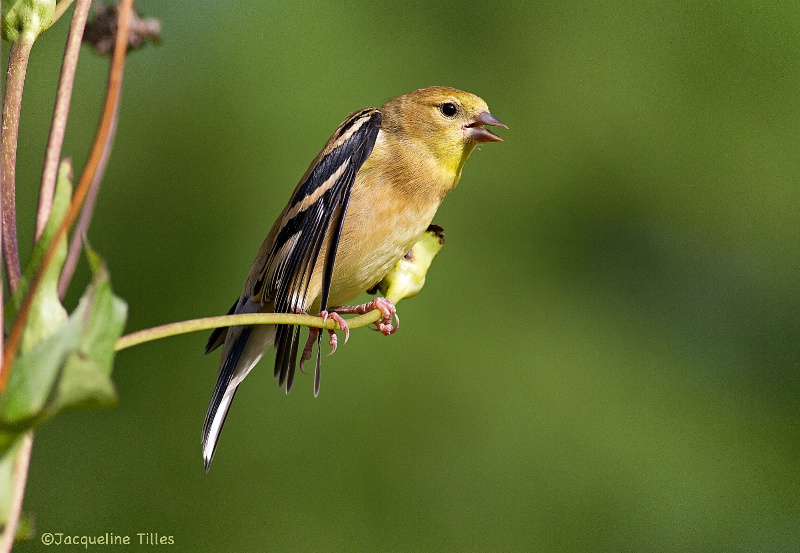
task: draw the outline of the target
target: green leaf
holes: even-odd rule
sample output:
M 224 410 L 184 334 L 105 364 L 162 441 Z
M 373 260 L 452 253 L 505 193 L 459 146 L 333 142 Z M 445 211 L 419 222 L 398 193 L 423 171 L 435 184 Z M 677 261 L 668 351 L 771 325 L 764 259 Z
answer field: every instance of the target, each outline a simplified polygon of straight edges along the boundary
M 0 452 L 5 451 L 21 432 L 34 425 L 35 419 L 42 410 L 51 392 L 60 368 L 68 354 L 67 344 L 62 341 L 45 341 L 68 323 L 68 315 L 58 297 L 57 282 L 67 254 L 67 243 L 65 237 L 59 245 L 49 270 L 44 276 L 37 295 L 34 299 L 22 338 L 19 357 L 14 363 L 6 390 L 0 398 Z M 17 289 L 5 308 L 5 320 L 14 322 L 23 300 L 53 238 L 68 209 L 72 194 L 71 163 L 66 159 L 60 164 L 50 217 L 41 236 L 34 248 L 29 262 L 21 278 Z
M 113 367 L 114 347 L 123 330 L 127 314 L 127 306 L 124 301 L 113 295 L 107 270 L 101 258 L 87 246 L 86 248 L 94 274 L 93 282 L 81 299 L 77 308 L 70 318 L 70 322 L 75 319 L 81 322 L 79 347 L 71 351 L 65 363 L 55 396 L 48 408 L 51 412 L 51 416 L 61 409 L 74 408 L 102 407 L 112 405 L 116 402 L 116 392 L 110 377 Z
M 45 274 L 34 299 L 22 338 L 20 350 L 24 353 L 54 333 L 66 323 L 68 316 L 58 297 L 58 280 L 67 255 L 67 241 L 65 236 L 60 242 L 50 266 Z M 50 217 L 41 236 L 34 248 L 29 262 L 21 278 L 17 289 L 6 307 L 5 319 L 9 321 L 15 320 L 19 309 L 34 277 L 44 258 L 45 254 L 68 210 L 72 194 L 71 174 L 72 170 L 70 160 L 65 160 L 60 164 Z
M 6 390 L 0 398 L 0 452 L 5 451 L 20 433 L 40 424 L 64 408 L 104 406 L 115 403 L 116 395 L 110 376 L 112 368 L 115 342 L 122 333 L 127 311 L 126 303 L 112 294 L 108 273 L 100 256 L 87 247 L 87 256 L 93 272 L 93 279 L 72 315 L 68 316 L 58 297 L 58 279 L 67 254 L 67 245 L 65 237 L 60 243 L 52 262 L 41 282 L 24 331 L 19 356 L 13 364 Z M 45 253 L 68 209 L 72 193 L 70 164 L 66 161 L 61 164 L 50 218 L 40 239 L 37 243 L 16 292 L 6 309 L 6 318 L 13 320 L 44 257 Z
M 126 303 L 113 295 L 107 270 L 93 252 L 95 269 L 93 278 L 66 324 L 54 334 L 17 358 L 13 365 L 5 393 L 0 398 L 0 451 L 4 451 L 19 434 L 44 422 L 63 409 L 110 406 L 116 402 L 116 393 L 110 377 L 113 365 L 114 344 L 122 333 L 127 313 Z
M 37 417 L 41 416 L 53 391 L 60 372 L 71 352 L 77 345 L 78 326 L 76 320 L 71 320 L 62 330 L 50 338 L 33 347 L 28 353 L 20 355 L 13 364 L 7 387 L 0 400 L 0 430 L 15 432 L 24 431 L 33 426 Z

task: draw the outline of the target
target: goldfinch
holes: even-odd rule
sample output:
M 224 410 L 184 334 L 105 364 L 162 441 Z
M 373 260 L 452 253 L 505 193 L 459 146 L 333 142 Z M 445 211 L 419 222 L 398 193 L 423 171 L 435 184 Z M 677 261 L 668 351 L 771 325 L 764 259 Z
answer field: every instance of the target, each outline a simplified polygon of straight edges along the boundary
M 379 282 L 425 233 L 443 199 L 458 184 L 463 166 L 478 143 L 503 140 L 483 126 L 488 125 L 507 127 L 490 113 L 485 102 L 477 96 L 453 88 L 437 86 L 417 90 L 386 102 L 380 109 L 367 108 L 354 112 L 342 123 L 307 170 L 262 245 L 245 282 L 243 291 L 228 313 L 319 313 L 322 317 L 335 319 L 347 335 L 347 326 L 340 313 L 363 313 L 379 308 L 383 314 L 377 328 L 387 336 L 396 330 L 394 305 L 387 298 L 378 298 L 362 306 L 340 307 Z M 208 472 L 224 422 L 238 386 L 271 345 L 277 347 L 274 374 L 288 394 L 292 387 L 299 348 L 300 328 L 286 325 L 255 325 L 219 328 L 209 337 L 206 354 L 223 345 L 217 381 L 203 426 L 202 443 L 205 468 Z M 312 328 L 300 362 L 309 359 L 318 331 Z M 319 390 L 320 371 L 318 350 L 314 381 L 315 396 Z M 335 332 L 330 331 L 330 345 L 335 350 L 337 342 Z

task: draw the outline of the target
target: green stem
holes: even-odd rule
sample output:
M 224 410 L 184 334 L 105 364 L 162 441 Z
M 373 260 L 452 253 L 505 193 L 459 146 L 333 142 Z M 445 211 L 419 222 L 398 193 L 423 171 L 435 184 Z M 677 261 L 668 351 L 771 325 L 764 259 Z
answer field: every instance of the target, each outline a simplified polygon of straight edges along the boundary
M 288 324 L 335 330 L 340 328 L 334 320 L 330 319 L 323 321 L 320 317 L 308 315 L 296 314 L 256 313 L 254 314 L 243 314 L 209 317 L 172 323 L 135 332 L 121 337 L 114 346 L 117 351 L 147 342 L 192 332 L 232 326 L 260 324 Z M 348 328 L 353 329 L 368 325 L 381 319 L 381 312 L 377 309 L 363 315 L 348 319 Z

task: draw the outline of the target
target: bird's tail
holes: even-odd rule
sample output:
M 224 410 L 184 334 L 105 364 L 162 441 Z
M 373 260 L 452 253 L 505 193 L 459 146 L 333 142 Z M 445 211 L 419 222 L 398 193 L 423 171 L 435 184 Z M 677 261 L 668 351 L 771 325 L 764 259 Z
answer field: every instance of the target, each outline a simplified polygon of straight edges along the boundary
M 205 471 L 208 472 L 214 455 L 217 444 L 224 422 L 238 386 L 230 386 L 219 396 L 215 393 L 210 404 L 203 430 L 202 439 L 203 455 Z
M 231 327 L 228 331 L 223 350 L 218 377 L 205 419 L 201 437 L 205 470 L 209 470 L 225 419 L 239 385 L 274 340 L 275 331 L 273 325 L 255 325 L 257 326 Z
M 232 347 L 224 347 L 218 377 L 203 427 L 202 436 L 203 455 L 206 473 L 209 469 L 220 434 L 229 409 L 241 379 L 233 378 L 252 331 L 252 327 L 231 328 L 226 341 L 232 341 Z M 236 333 L 235 337 L 230 335 Z

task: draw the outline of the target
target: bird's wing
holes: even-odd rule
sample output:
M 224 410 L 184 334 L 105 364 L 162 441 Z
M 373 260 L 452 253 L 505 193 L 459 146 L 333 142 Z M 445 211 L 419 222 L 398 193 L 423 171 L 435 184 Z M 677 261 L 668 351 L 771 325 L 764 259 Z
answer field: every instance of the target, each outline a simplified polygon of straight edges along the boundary
M 223 344 L 227 333 L 228 327 L 218 327 L 213 330 L 206 344 L 205 353 L 208 354 Z M 228 316 L 236 313 L 236 310 L 240 300 L 237 299 L 227 313 Z
M 372 152 L 381 124 L 381 113 L 375 108 L 365 108 L 350 115 L 337 130 L 301 180 L 275 228 L 271 246 L 262 258 L 260 269 L 253 277 L 250 288 L 251 301 L 262 304 L 269 303 L 275 313 L 301 313 L 316 298 L 308 298 L 309 286 L 320 252 L 325 250 L 320 297 L 320 310 L 326 310 L 338 243 L 352 188 L 357 172 Z M 285 383 L 287 394 L 292 386 L 298 349 L 300 328 L 288 325 L 278 325 L 275 343 L 277 351 L 274 373 L 282 387 Z M 315 392 L 318 391 L 318 370 L 315 382 Z

